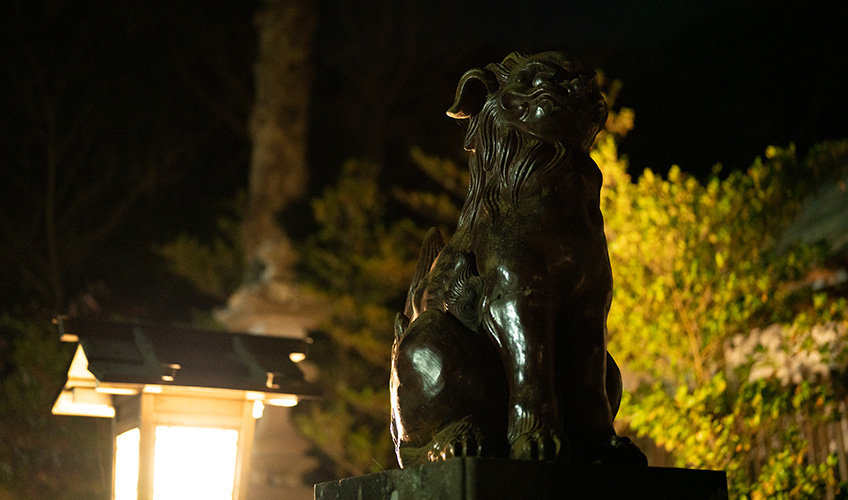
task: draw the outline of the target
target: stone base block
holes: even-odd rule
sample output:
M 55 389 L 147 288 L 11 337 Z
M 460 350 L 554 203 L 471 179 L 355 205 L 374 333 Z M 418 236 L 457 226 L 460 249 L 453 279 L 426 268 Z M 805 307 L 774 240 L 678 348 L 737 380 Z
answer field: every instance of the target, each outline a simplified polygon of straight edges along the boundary
M 442 462 L 417 466 L 318 484 L 315 488 L 315 500 L 591 500 L 728 500 L 725 472 L 689 469 L 620 467 L 552 462 L 533 462 L 486 458 L 458 458 Z

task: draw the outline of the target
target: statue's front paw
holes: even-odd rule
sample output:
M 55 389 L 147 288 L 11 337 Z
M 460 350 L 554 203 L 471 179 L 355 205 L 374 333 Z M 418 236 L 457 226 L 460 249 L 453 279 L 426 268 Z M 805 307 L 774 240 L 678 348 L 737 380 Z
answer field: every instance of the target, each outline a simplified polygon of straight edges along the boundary
M 510 424 L 508 438 L 510 445 L 510 457 L 514 459 L 535 461 L 554 460 L 567 457 L 570 452 L 568 440 L 550 423 L 551 418 L 543 418 L 540 412 L 528 410 L 526 405 L 515 404 L 513 408 L 517 411 Z
M 563 438 L 556 432 L 549 430 L 538 430 L 533 432 L 521 434 L 511 442 L 511 458 L 523 460 L 539 461 L 550 460 L 557 460 L 563 451 Z
M 647 458 L 638 447 L 629 438 L 613 435 L 602 451 L 600 460 L 602 464 L 609 465 L 629 465 L 646 467 L 648 464 Z

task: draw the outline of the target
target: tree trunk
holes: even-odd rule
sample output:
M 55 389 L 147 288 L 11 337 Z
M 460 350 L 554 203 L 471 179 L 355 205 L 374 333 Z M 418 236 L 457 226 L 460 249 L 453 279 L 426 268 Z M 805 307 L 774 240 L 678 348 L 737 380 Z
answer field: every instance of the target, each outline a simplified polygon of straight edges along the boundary
M 287 336 L 304 336 L 306 329 L 321 315 L 322 309 L 318 304 L 304 296 L 295 283 L 294 268 L 297 256 L 280 222 L 281 215 L 286 207 L 305 196 L 307 177 L 306 155 L 310 94 L 312 79 L 312 43 L 316 17 L 310 0 L 264 0 L 256 16 L 258 50 L 255 68 L 255 100 L 250 119 L 250 130 L 253 140 L 248 199 L 243 229 L 243 241 L 248 272 L 242 285 L 230 299 L 228 307 L 217 316 L 232 330 Z
M 323 314 L 323 308 L 313 299 L 306 298 L 295 282 L 294 266 L 297 256 L 280 222 L 281 215 L 287 206 L 305 196 L 307 175 L 306 154 L 310 92 L 312 77 L 312 37 L 316 22 L 311 0 L 264 0 L 255 18 L 258 38 L 258 50 L 255 68 L 255 99 L 250 119 L 250 131 L 253 141 L 247 208 L 243 225 L 243 242 L 248 272 L 242 285 L 230 298 L 226 309 L 218 312 L 218 318 L 231 330 L 278 336 L 304 337 L 308 330 Z M 248 497 L 254 500 L 270 500 L 284 497 L 293 500 L 312 500 L 312 485 L 304 483 L 303 477 L 318 465 L 315 459 L 307 456 L 310 443 L 294 429 L 289 408 L 267 407 L 265 415 L 257 424 Z

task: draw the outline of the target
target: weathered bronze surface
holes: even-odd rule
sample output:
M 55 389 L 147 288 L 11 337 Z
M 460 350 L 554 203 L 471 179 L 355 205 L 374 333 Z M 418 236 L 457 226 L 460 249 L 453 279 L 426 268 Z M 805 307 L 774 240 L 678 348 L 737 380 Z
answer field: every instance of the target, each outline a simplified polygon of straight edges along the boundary
M 470 151 L 470 185 L 455 235 L 446 245 L 439 231 L 433 228 L 425 239 L 404 312 L 396 318 L 392 363 L 392 427 L 400 466 L 461 456 L 507 456 L 519 459 L 645 463 L 644 455 L 627 439 L 617 437 L 612 425 L 621 397 L 621 374 L 606 349 L 606 318 L 611 303 L 612 281 L 599 197 L 603 177 L 588 152 L 608 113 L 594 73 L 563 52 L 547 52 L 535 55 L 510 54 L 503 61 L 464 73 L 448 116 L 469 122 L 464 147 Z

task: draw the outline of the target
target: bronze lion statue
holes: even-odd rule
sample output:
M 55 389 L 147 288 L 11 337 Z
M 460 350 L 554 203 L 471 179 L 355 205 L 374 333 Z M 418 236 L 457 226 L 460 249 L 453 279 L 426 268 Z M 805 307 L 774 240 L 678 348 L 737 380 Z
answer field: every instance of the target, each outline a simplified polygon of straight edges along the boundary
M 427 233 L 409 292 L 405 311 L 396 318 L 391 372 L 392 430 L 400 466 L 463 456 L 499 456 L 533 460 L 567 460 L 612 463 L 646 463 L 644 456 L 629 440 L 617 436 L 612 424 L 621 399 L 621 374 L 606 349 L 606 320 L 612 296 L 612 278 L 599 199 L 603 175 L 588 153 L 609 112 L 594 73 L 563 52 L 547 52 L 534 55 L 510 54 L 501 62 L 470 70 L 461 77 L 449 116 L 468 122 L 464 148 L 469 151 L 470 184 L 455 234 L 447 245 L 436 228 Z

